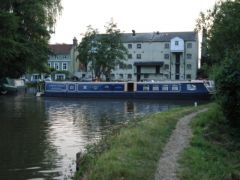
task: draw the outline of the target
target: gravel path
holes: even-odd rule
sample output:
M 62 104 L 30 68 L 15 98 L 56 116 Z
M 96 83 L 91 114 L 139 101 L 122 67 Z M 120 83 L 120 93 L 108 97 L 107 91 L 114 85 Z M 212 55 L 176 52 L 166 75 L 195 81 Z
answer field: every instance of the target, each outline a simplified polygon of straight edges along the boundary
M 204 109 L 197 112 L 189 114 L 190 115 L 185 116 L 179 120 L 176 126 L 176 128 L 173 132 L 168 142 L 163 150 L 163 154 L 161 156 L 158 164 L 158 168 L 155 174 L 155 180 L 176 180 L 178 179 L 176 174 L 178 166 L 177 162 L 180 154 L 183 150 L 185 148 L 189 145 L 190 140 L 192 136 L 192 132 L 190 126 L 189 128 L 189 124 L 193 117 L 197 115 L 199 113 L 207 111 L 207 109 Z

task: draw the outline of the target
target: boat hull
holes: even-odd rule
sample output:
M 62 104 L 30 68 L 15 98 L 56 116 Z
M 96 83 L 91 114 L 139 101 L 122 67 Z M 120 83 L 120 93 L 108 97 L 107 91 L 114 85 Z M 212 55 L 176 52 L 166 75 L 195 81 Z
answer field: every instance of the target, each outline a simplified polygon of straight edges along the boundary
M 178 82 L 158 83 L 111 83 L 107 82 L 103 83 L 77 83 L 65 82 L 67 83 L 61 82 L 47 82 L 45 85 L 45 97 L 66 97 L 89 98 L 116 98 L 139 99 L 172 99 L 170 100 L 179 99 L 183 99 L 206 100 L 210 99 L 212 95 L 206 88 L 202 82 L 193 83 L 187 82 L 183 83 Z
M 201 93 L 203 94 L 195 93 L 190 93 L 192 94 L 184 93 L 174 93 L 176 94 L 168 93 L 163 93 L 165 94 L 157 93 L 140 93 L 124 92 L 118 93 L 114 92 L 100 93 L 91 92 L 77 93 L 55 92 L 45 92 L 44 95 L 46 97 L 59 97 L 86 98 L 114 98 L 118 99 L 118 98 L 137 99 L 165 99 L 163 100 L 172 99 L 170 100 L 179 99 L 193 99 L 210 100 L 212 96 L 211 94 L 207 93 Z

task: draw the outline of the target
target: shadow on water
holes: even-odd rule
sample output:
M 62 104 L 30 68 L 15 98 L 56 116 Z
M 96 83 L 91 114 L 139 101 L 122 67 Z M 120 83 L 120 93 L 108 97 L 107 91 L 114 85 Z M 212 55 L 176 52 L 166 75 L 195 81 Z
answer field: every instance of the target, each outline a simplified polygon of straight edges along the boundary
M 63 179 L 65 176 L 68 180 L 73 174 L 75 169 L 75 156 L 77 152 L 84 150 L 87 144 L 97 141 L 100 138 L 112 127 L 118 124 L 149 113 L 163 111 L 167 110 L 174 107 L 189 105 L 193 105 L 194 101 L 169 101 L 149 100 L 97 99 L 51 98 L 42 98 L 24 94 L 17 96 L 0 96 L 0 107 L 1 111 L 0 120 L 0 179 Z

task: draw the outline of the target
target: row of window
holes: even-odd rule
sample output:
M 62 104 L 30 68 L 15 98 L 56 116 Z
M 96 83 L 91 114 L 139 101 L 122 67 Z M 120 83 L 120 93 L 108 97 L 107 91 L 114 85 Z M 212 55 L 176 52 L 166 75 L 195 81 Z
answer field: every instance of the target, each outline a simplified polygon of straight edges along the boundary
M 190 59 L 188 60 L 192 59 L 192 54 L 188 54 L 190 53 L 186 54 L 186 59 Z M 169 59 L 170 58 L 170 54 L 164 54 L 164 59 Z M 141 54 L 136 54 L 136 59 L 142 59 L 142 58 Z M 133 58 L 132 54 L 128 54 L 128 59 L 132 59 Z
M 124 79 L 124 75 L 123 74 L 119 74 L 118 77 L 120 79 Z M 127 74 L 127 79 L 130 79 L 128 80 L 132 79 L 132 74 Z M 113 79 L 118 78 L 114 75 L 116 74 L 111 74 L 111 78 Z
M 119 64 L 119 69 L 132 69 L 133 68 L 132 64 Z
M 152 91 L 180 91 L 180 86 L 176 84 L 177 85 L 169 85 L 166 84 L 162 85 L 152 85 Z M 197 88 L 197 86 L 192 84 L 187 84 L 186 89 L 189 91 L 195 91 Z M 143 91 L 150 91 L 150 85 L 144 85 L 143 87 Z
M 115 74 L 111 74 L 111 78 L 114 79 L 124 79 L 124 74 L 118 74 L 118 76 L 117 78 Z M 131 74 L 127 74 L 127 79 L 131 80 L 133 77 L 133 75 Z M 143 74 L 143 78 L 146 79 L 148 79 L 149 78 L 149 74 Z M 187 79 L 191 80 L 191 76 L 192 78 L 191 74 L 186 74 L 186 79 Z M 164 74 L 164 77 L 167 79 L 169 79 L 169 74 Z
M 55 70 L 63 70 L 67 71 L 68 69 L 68 63 L 65 62 L 61 63 L 62 67 L 61 69 L 60 67 L 60 63 L 56 62 L 52 64 L 54 65 L 52 66 L 51 63 L 48 63 L 49 68 L 50 67 L 53 67 Z
M 165 43 L 164 46 L 165 49 L 169 49 L 170 47 L 170 43 Z M 138 43 L 137 45 L 136 43 L 136 48 L 139 49 L 143 48 L 142 47 L 142 45 Z M 186 44 L 187 48 L 190 48 L 188 49 L 192 48 L 192 43 L 188 43 Z M 133 48 L 133 44 L 128 44 L 128 49 L 132 49 Z M 175 41 L 175 45 L 178 46 L 179 44 L 179 42 L 177 41 Z
M 52 55 L 54 56 L 50 56 L 49 59 L 68 59 L 70 57 L 66 55 Z
M 191 64 L 187 64 L 186 67 L 187 70 L 191 70 L 192 69 L 192 65 Z M 167 64 L 164 65 L 164 70 L 168 70 L 169 69 L 169 65 Z
M 131 64 L 126 64 L 128 65 L 124 64 L 119 64 L 119 69 L 132 69 L 133 67 L 133 65 Z M 190 64 L 186 64 L 186 68 L 187 70 L 191 70 L 192 69 L 192 65 Z M 164 70 L 169 70 L 169 64 L 165 64 L 163 67 Z
M 136 45 L 137 49 L 141 49 L 141 44 L 138 44 Z M 128 44 L 128 49 L 132 49 L 132 44 Z

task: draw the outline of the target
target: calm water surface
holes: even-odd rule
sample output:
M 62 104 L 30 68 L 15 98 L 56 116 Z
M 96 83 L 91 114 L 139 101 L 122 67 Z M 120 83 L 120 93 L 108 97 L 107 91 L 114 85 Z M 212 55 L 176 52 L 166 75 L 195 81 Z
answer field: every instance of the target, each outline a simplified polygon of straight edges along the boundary
M 181 102 L 183 101 L 172 101 L 168 102 L 140 100 L 120 100 L 82 99 L 50 98 L 36 97 L 29 95 L 20 95 L 18 96 L 0 96 L 0 179 L 8 180 L 23 179 L 70 179 L 75 170 L 75 161 L 76 153 L 84 150 L 87 144 L 95 142 L 105 134 L 106 134 L 111 127 L 125 121 L 129 121 L 134 118 L 140 116 L 153 112 L 163 111 L 177 106 L 188 105 L 193 105 L 194 101 Z

